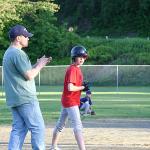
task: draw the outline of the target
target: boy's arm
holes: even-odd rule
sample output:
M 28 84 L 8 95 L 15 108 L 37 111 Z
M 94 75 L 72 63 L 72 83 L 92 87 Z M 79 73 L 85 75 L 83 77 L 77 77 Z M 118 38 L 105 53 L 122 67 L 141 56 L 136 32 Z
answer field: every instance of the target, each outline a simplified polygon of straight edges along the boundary
M 89 104 L 92 105 L 92 101 L 90 97 L 89 100 Z
M 84 89 L 86 87 L 82 86 L 76 86 L 72 83 L 69 83 L 68 86 L 68 91 L 80 91 Z

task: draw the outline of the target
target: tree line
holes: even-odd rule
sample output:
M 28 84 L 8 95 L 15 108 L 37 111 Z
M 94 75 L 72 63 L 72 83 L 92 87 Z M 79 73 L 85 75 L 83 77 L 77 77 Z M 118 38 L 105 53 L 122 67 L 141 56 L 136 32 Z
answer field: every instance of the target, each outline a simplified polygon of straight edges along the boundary
M 126 29 L 124 24 L 122 25 L 116 23 L 116 27 L 114 24 L 119 19 L 110 15 L 117 16 L 119 10 L 115 10 L 121 5 L 118 5 L 125 2 L 121 0 L 115 0 L 115 4 L 113 0 L 92 0 L 84 0 L 80 1 L 74 0 L 66 0 L 62 1 L 58 0 L 53 1 L 49 0 L 0 0 L 0 62 L 2 65 L 2 58 L 4 53 L 6 49 L 9 45 L 8 32 L 11 27 L 16 24 L 20 24 L 25 25 L 30 32 L 34 34 L 34 35 L 29 42 L 29 46 L 27 49 L 27 53 L 34 64 L 38 57 L 40 57 L 45 54 L 47 56 L 52 56 L 53 58 L 51 65 L 68 64 L 70 63 L 70 51 L 73 46 L 78 45 L 82 45 L 86 47 L 89 54 L 89 59 L 85 64 L 150 64 L 150 43 L 148 38 L 143 39 L 137 38 L 125 38 L 115 39 L 110 35 L 114 33 L 117 34 L 117 32 L 123 34 L 122 30 L 129 31 L 126 33 L 134 33 L 133 30 L 124 30 Z M 145 34 L 143 28 L 138 29 L 131 24 L 127 28 L 136 30 L 138 34 L 144 36 L 148 36 L 149 30 L 145 24 L 142 25 L 145 27 Z M 139 1 L 146 13 L 149 1 L 143 0 L 144 1 Z M 120 16 L 120 21 L 127 20 Z M 127 9 L 128 4 L 129 0 L 125 1 Z M 131 20 L 130 16 L 131 12 L 127 19 Z M 122 9 L 119 11 L 121 16 Z M 146 20 L 147 15 L 143 18 Z M 134 23 L 134 15 L 132 16 Z M 107 34 L 107 38 L 103 36 Z M 107 8 L 108 2 L 110 2 L 108 7 Z M 65 11 L 62 10 L 66 7 Z M 99 7 L 101 8 L 99 11 Z M 94 35 L 98 35 L 97 37 Z
M 72 26 L 76 28 L 77 28 L 78 33 L 82 35 L 90 34 L 98 36 L 106 35 L 113 36 L 137 36 L 146 37 L 150 36 L 150 17 L 149 13 L 150 7 L 150 0 L 56 0 L 56 1 L 60 6 L 60 11 L 58 11 L 57 15 L 61 23 L 67 23 L 67 26 Z

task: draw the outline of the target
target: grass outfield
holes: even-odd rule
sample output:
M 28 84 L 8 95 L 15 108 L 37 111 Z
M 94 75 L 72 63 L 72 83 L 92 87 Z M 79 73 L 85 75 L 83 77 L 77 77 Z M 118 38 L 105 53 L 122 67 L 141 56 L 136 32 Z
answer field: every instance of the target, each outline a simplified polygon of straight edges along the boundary
M 99 91 L 95 89 L 92 95 L 93 104 L 93 108 L 96 112 L 96 116 L 89 116 L 84 119 L 88 119 L 86 120 L 105 118 L 150 118 L 150 97 L 149 88 L 145 87 L 145 88 L 146 89 L 142 88 L 144 90 L 137 92 L 134 87 L 134 89 L 130 89 L 130 92 L 127 92 L 127 90 L 124 90 L 124 92 L 117 92 L 113 91 L 113 92 L 102 90 L 102 92 L 97 92 Z M 45 90 L 41 91 L 39 96 L 38 96 L 40 103 L 41 108 L 44 118 L 46 124 L 48 124 L 57 120 L 60 113 L 61 104 L 60 102 L 61 94 L 61 90 L 56 90 L 58 87 L 55 90 L 55 91 L 49 92 Z M 1 97 L 0 102 L 0 124 L 3 125 L 10 124 L 11 122 L 11 114 L 7 106 L 6 105 L 5 100 L 6 99 Z

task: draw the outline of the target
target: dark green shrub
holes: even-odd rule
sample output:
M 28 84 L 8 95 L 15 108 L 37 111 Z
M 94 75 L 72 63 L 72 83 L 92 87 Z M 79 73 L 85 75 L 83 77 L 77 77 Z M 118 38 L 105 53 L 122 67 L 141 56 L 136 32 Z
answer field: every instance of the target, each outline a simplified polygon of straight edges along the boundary
M 98 47 L 94 47 L 93 49 L 90 49 L 89 56 L 89 60 L 95 60 L 96 64 L 104 64 L 110 62 L 108 61 L 112 61 L 113 58 L 111 54 L 112 48 L 111 48 L 107 46 L 96 46 Z

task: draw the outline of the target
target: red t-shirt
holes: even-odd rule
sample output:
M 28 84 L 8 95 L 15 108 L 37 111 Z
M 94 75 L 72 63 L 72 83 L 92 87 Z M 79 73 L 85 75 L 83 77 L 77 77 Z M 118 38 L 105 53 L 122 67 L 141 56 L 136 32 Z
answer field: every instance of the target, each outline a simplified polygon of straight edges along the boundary
M 67 68 L 64 81 L 64 88 L 61 101 L 62 101 L 63 108 L 64 107 L 70 107 L 78 105 L 78 106 L 80 105 L 80 101 L 81 91 L 68 91 L 68 84 L 71 83 L 75 85 L 76 86 L 82 86 L 83 79 L 83 75 L 81 71 L 80 67 L 78 67 L 74 65 L 71 65 Z

